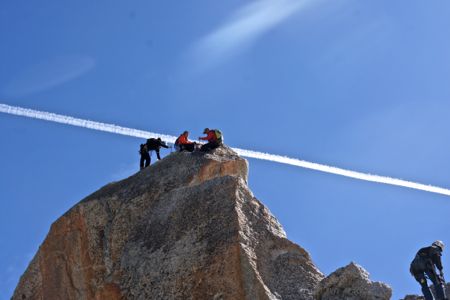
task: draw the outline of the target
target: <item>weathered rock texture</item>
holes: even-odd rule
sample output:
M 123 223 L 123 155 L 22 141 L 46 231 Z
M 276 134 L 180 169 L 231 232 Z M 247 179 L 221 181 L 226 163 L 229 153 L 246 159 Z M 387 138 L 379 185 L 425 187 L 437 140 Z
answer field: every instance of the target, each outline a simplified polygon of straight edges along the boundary
M 426 299 L 422 296 L 414 295 L 406 295 L 408 296 L 404 296 L 406 297 L 400 300 L 424 300 Z
M 422 296 L 416 295 L 407 295 L 406 297 L 401 300 L 424 300 L 426 299 Z M 446 295 L 448 299 L 450 295 L 450 283 L 446 283 L 445 289 L 446 291 Z M 433 285 L 432 287 L 431 285 L 431 289 L 433 293 L 434 294 L 435 294 Z
M 22 277 L 13 295 L 13 299 L 182 299 L 312 299 L 312 292 L 323 276 L 313 263 L 305 250 L 288 240 L 282 227 L 265 206 L 254 197 L 247 186 L 247 163 L 228 148 L 224 147 L 215 150 L 212 154 L 192 153 L 174 153 L 144 170 L 122 181 L 107 185 L 77 204 L 53 224 L 48 235 Z
M 392 292 L 391 288 L 384 283 L 376 282 L 372 282 L 369 278 L 368 272 L 358 265 L 351 262 L 350 264 L 337 270 L 321 281 L 314 293 L 314 298 L 318 300 L 386 300 L 391 298 Z

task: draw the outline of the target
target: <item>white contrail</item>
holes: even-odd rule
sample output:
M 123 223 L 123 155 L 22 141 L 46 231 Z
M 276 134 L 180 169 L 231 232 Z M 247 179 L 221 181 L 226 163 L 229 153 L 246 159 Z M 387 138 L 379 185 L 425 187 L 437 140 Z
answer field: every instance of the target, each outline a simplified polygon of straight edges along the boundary
M 375 175 L 358 172 L 339 168 L 310 162 L 288 157 L 243 149 L 233 148 L 238 154 L 245 157 L 271 161 L 300 167 L 343 176 L 366 181 L 381 183 L 441 194 L 450 196 L 450 190 L 443 188 L 404 180 L 382 176 Z M 166 135 L 104 123 L 81 119 L 58 114 L 2 104 L 0 102 L 0 112 L 15 115 L 38 119 L 91 129 L 140 138 L 160 137 L 164 140 L 172 144 L 177 140 L 175 136 Z
M 112 124 L 98 122 L 82 119 L 72 117 L 48 112 L 41 111 L 3 104 L 0 103 L 0 112 L 15 115 L 38 119 L 59 123 L 80 127 L 123 135 L 144 138 L 154 138 L 158 137 L 170 143 L 175 143 L 176 137 L 168 135 L 164 135 L 141 130 L 119 126 Z

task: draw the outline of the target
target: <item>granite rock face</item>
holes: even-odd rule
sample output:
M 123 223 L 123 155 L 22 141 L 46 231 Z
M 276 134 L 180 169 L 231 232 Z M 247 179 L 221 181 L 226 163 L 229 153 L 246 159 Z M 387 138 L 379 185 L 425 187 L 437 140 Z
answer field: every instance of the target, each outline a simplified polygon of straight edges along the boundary
M 198 153 L 173 153 L 155 164 L 122 181 L 107 185 L 80 202 L 52 224 L 50 231 L 16 288 L 12 299 L 217 299 L 313 299 L 313 291 L 324 276 L 314 265 L 309 255 L 304 249 L 288 240 L 282 227 L 265 206 L 254 197 L 247 185 L 248 163 L 227 147 L 221 147 L 208 154 Z
M 391 288 L 384 283 L 376 282 L 372 282 L 369 278 L 368 272 L 358 265 L 351 262 L 350 264 L 337 270 L 321 281 L 314 293 L 314 299 L 321 300 L 387 300 L 391 298 L 392 292 Z

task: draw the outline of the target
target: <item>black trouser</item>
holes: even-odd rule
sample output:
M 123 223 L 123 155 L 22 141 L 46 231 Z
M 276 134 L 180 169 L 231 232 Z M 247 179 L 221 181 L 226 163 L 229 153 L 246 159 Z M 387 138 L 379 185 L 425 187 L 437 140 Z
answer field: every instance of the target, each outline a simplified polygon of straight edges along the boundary
M 140 164 L 140 169 L 142 170 L 144 168 L 149 166 L 150 164 L 150 156 L 148 152 L 143 152 L 145 153 L 141 153 Z M 145 166 L 144 164 L 145 162 Z
M 183 151 L 193 152 L 195 149 L 195 144 L 193 143 L 189 144 L 178 144 L 179 150 L 180 152 Z
M 222 145 L 220 144 L 222 143 L 220 143 L 216 141 L 212 142 L 209 142 L 203 145 L 202 145 L 200 150 L 206 152 L 210 150 L 212 150 L 217 148 Z
M 158 161 L 159 160 L 161 160 L 160 153 L 160 149 L 156 149 L 154 150 L 156 153 Z
M 422 290 L 422 292 L 426 300 L 432 300 L 434 299 L 429 287 L 427 281 L 426 277 L 428 277 L 432 282 L 435 288 L 436 294 L 438 300 L 442 300 L 446 299 L 444 288 L 434 269 L 429 269 L 429 268 L 422 272 L 418 272 L 413 274 L 416 280 L 420 283 Z
M 161 160 L 160 153 L 160 147 L 153 147 L 155 148 L 149 147 L 148 150 L 151 151 L 152 154 L 152 151 L 155 151 L 157 156 L 158 160 Z

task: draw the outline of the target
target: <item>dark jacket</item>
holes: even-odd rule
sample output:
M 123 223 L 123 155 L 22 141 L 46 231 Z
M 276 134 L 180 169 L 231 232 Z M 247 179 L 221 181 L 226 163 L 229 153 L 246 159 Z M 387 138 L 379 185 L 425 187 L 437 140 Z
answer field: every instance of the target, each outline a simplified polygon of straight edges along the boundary
M 155 150 L 159 151 L 160 147 L 167 148 L 169 147 L 162 141 L 159 139 L 151 138 L 147 140 L 146 144 L 148 148 L 148 150 Z
M 417 253 L 411 265 L 411 273 L 423 272 L 428 269 L 434 269 L 435 266 L 441 272 L 443 268 L 441 258 L 442 254 L 442 250 L 438 247 L 434 246 L 425 247 L 420 249 Z

